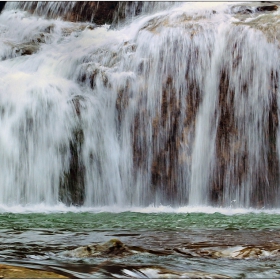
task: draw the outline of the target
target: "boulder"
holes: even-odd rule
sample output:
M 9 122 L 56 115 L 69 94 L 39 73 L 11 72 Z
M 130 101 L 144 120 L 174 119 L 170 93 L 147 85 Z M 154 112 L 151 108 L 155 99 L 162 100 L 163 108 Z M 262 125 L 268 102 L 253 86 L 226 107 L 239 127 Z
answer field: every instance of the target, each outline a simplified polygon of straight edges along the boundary
M 76 248 L 77 249 L 67 251 L 64 255 L 70 257 L 75 257 L 79 258 L 88 257 L 110 257 L 119 256 L 130 255 L 134 253 L 130 248 L 117 239 L 111 239 L 111 240 L 102 244 L 91 244 L 89 245 Z

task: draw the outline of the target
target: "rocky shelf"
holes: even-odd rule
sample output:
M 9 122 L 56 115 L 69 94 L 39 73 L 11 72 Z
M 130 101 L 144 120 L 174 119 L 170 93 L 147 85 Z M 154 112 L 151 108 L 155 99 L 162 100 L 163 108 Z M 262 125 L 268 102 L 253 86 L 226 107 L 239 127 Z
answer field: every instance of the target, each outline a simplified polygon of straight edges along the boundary
M 0 279 L 51 279 L 69 279 L 69 277 L 59 274 L 54 272 L 28 268 L 19 266 L 15 266 L 3 264 L 0 264 Z

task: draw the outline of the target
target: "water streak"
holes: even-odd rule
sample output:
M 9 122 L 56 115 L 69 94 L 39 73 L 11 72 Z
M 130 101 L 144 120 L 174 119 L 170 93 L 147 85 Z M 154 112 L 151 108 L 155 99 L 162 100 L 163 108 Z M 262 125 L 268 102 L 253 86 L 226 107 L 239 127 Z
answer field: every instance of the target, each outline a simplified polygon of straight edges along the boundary
M 116 19 L 122 11 L 126 20 L 122 24 L 95 26 L 94 17 L 87 22 L 72 22 L 62 19 L 77 6 L 75 2 L 69 2 L 64 6 L 59 2 L 18 3 L 9 2 L 0 16 L 0 165 L 0 205 L 59 205 L 60 202 L 87 207 L 115 206 L 120 207 L 140 207 L 152 205 L 190 206 L 257 207 L 278 207 L 278 200 L 280 141 L 278 123 L 279 44 L 277 30 L 273 35 L 266 28 L 267 21 L 276 29 L 279 12 L 246 15 L 238 13 L 243 3 L 133 3 L 118 7 Z

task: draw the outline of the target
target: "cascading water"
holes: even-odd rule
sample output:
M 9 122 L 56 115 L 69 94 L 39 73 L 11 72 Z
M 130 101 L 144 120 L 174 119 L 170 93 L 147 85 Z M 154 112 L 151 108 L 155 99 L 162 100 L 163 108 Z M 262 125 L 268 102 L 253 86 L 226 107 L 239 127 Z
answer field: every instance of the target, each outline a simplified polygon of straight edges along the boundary
M 114 16 L 114 24 L 98 26 L 91 22 L 78 22 L 62 21 L 75 8 L 76 2 L 22 3 L 7 3 L 0 17 L 0 163 L 0 203 L 7 205 L 25 205 L 43 203 L 50 205 L 62 203 L 90 206 L 117 205 L 121 206 L 172 205 L 209 205 L 241 207 L 278 207 L 280 139 L 278 124 L 279 38 L 277 31 L 279 11 L 257 13 L 257 4 L 251 4 L 251 14 L 245 13 L 247 5 L 240 3 L 145 3 L 137 2 L 119 5 Z M 96 14 L 87 20 L 94 20 Z

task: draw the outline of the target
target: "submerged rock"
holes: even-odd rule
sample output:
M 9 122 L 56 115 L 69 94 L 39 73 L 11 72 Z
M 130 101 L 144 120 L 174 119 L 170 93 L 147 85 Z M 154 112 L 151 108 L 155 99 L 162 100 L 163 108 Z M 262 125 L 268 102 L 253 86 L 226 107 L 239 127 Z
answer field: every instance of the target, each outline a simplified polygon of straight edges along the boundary
M 224 250 L 218 252 L 218 251 L 213 254 L 216 257 L 228 257 L 236 259 L 250 259 L 254 258 L 273 257 L 280 256 L 280 246 L 276 244 L 274 248 L 274 246 L 269 247 L 255 246 L 249 246 L 245 247 L 245 246 L 234 247 Z
M 174 251 L 180 254 L 184 255 L 188 257 L 194 257 L 215 258 L 219 258 L 242 259 L 252 259 L 271 258 L 280 257 L 280 244 L 270 244 L 266 246 L 264 245 L 251 245 L 245 246 L 241 245 L 229 246 L 227 248 L 223 247 L 208 247 L 205 243 L 205 247 L 203 244 L 194 244 L 189 247 L 183 248 L 174 248 Z
M 15 47 L 15 52 L 20 55 L 31 55 L 36 52 L 38 51 L 39 47 L 38 45 L 26 44 L 22 44 Z
M 70 250 L 65 253 L 65 256 L 72 257 L 76 257 L 80 258 L 85 257 L 95 257 L 118 256 L 129 255 L 134 253 L 134 251 L 117 239 L 111 239 L 111 240 L 105 243 L 101 244 L 92 244 L 85 246 L 79 247 L 73 250 Z

